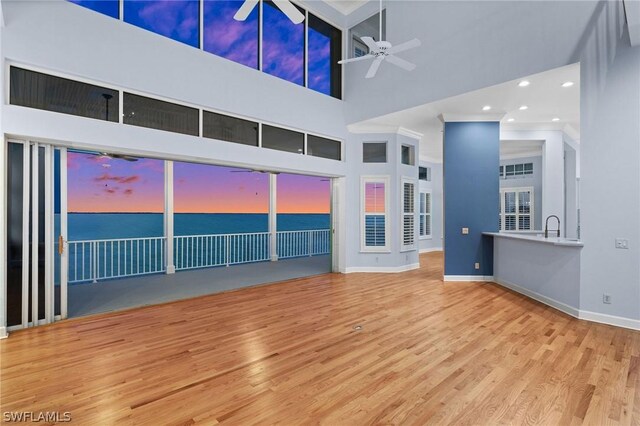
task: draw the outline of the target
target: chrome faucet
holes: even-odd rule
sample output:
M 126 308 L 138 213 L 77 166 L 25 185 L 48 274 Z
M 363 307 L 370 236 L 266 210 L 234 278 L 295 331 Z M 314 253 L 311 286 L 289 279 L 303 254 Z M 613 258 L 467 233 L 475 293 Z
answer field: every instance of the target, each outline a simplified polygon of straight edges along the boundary
M 547 217 L 545 223 L 545 238 L 548 238 L 549 232 L 548 226 L 548 222 L 550 218 L 556 218 L 558 227 L 557 230 L 557 236 L 559 239 L 560 235 L 560 220 L 558 216 L 554 215 L 551 215 Z

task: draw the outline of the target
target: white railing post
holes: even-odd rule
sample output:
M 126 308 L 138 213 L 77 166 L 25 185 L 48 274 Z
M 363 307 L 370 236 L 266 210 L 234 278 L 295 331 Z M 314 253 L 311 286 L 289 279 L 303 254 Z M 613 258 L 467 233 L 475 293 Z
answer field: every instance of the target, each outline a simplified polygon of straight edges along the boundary
M 97 241 L 93 241 L 91 245 L 92 245 L 92 249 L 90 251 L 92 259 L 92 270 L 93 274 L 92 275 L 93 283 L 97 283 L 97 275 L 98 277 L 97 270 L 98 263 L 97 260 Z
M 270 261 L 278 261 L 277 238 L 277 175 L 272 173 L 269 176 L 269 215 L 268 219 L 269 225 L 270 242 L 269 246 L 270 250 Z
M 174 203 L 173 170 L 173 161 L 167 161 L 164 162 L 164 193 L 165 197 L 164 202 L 164 234 L 166 246 L 164 263 L 166 274 L 171 274 L 175 273 L 174 254 Z
M 311 257 L 313 252 L 312 251 L 312 247 L 313 247 L 312 243 L 313 237 L 313 232 L 315 231 L 308 231 L 308 245 L 309 247 L 308 256 Z
M 230 264 L 230 257 L 231 259 L 230 253 L 231 249 L 230 240 L 230 235 L 225 235 L 226 243 L 226 266 L 228 267 Z

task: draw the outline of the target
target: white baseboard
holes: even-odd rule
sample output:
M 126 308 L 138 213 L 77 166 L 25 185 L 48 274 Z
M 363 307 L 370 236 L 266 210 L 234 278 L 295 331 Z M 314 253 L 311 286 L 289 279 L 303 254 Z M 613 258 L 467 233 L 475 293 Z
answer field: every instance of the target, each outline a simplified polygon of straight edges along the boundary
M 7 328 L 3 326 L 1 327 L 0 328 L 0 339 L 6 339 L 8 336 Z
M 631 329 L 634 330 L 640 330 L 640 320 L 593 312 L 579 309 L 525 288 L 502 280 L 494 280 L 495 283 L 510 289 L 518 293 L 522 294 L 548 306 L 552 307 L 578 319 Z
M 444 275 L 444 281 L 449 282 L 493 282 L 493 276 L 469 275 Z
M 494 280 L 494 282 L 502 286 L 529 297 L 539 302 L 552 307 L 574 317 L 579 318 L 580 311 L 576 308 L 561 302 L 515 284 L 498 279 Z
M 419 251 L 420 254 L 432 252 L 439 251 L 443 251 L 443 248 L 441 247 L 435 247 L 431 248 L 427 248 L 421 249 Z
M 418 269 L 420 266 L 419 262 L 414 264 L 398 266 L 399 267 L 377 267 L 373 266 L 359 267 L 348 267 L 345 269 L 345 273 L 398 273 Z
M 589 311 L 581 310 L 579 318 L 585 320 L 626 328 L 634 330 L 640 330 L 640 320 L 631 319 L 631 318 L 622 317 L 599 313 Z

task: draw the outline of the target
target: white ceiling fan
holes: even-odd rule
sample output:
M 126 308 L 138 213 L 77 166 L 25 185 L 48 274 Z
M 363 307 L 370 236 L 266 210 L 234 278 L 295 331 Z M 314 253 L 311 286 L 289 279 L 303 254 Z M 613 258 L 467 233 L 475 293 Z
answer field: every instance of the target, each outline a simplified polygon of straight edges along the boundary
M 275 5 L 295 24 L 299 24 L 304 21 L 305 17 L 289 0 L 272 0 Z M 240 8 L 234 16 L 234 19 L 240 21 L 245 21 L 259 2 L 259 0 L 245 0 Z
M 416 38 L 401 44 L 394 46 L 389 41 L 382 41 L 382 0 L 380 0 L 380 14 L 379 37 L 381 41 L 376 41 L 371 37 L 365 36 L 360 39 L 366 44 L 369 49 L 369 53 L 363 56 L 339 61 L 339 65 L 359 61 L 372 59 L 374 60 L 364 78 L 373 78 L 376 74 L 381 64 L 385 60 L 405 70 L 411 71 L 416 68 L 416 65 L 394 55 L 401 52 L 420 46 L 421 44 L 420 40 Z

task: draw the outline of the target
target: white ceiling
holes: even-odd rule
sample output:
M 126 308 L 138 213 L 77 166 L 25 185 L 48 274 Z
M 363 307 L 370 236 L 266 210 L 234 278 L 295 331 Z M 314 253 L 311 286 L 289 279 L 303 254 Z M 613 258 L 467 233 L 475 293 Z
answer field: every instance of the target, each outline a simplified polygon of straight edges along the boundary
M 500 120 L 502 130 L 563 130 L 575 139 L 579 139 L 580 119 L 580 73 L 579 64 L 571 65 L 449 98 L 350 125 L 350 131 L 361 132 L 387 131 L 392 128 L 402 127 L 423 134 L 420 147 L 420 157 L 433 161 L 442 161 L 442 123 L 439 116 L 444 115 L 445 119 L 482 120 Z M 531 85 L 519 88 L 518 83 L 523 80 L 529 81 Z M 575 84 L 567 88 L 562 87 L 562 82 L 571 81 Z M 481 109 L 486 105 L 492 106 L 488 112 Z M 529 109 L 522 111 L 518 108 L 525 104 Z M 560 118 L 558 122 L 553 122 L 552 118 Z M 508 122 L 511 117 L 514 121 Z
M 360 7 L 367 3 L 368 0 L 325 0 L 326 3 L 343 14 L 348 15 Z

